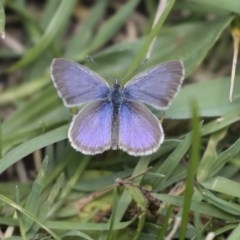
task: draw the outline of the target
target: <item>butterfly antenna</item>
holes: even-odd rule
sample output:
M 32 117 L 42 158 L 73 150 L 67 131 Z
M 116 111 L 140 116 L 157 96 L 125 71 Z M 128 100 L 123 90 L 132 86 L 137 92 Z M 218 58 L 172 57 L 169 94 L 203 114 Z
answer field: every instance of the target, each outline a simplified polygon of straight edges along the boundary
M 103 71 L 101 66 L 90 56 L 88 54 L 87 58 L 90 62 L 94 64 L 98 69 L 101 69 L 101 73 L 102 72 L 104 76 L 107 76 L 105 77 L 110 80 L 108 82 L 112 83 L 112 82 L 114 78 L 115 77 L 110 76 L 107 72 Z M 116 80 L 115 83 L 117 80 L 116 78 Z
M 98 67 L 100 67 L 94 60 L 91 56 L 88 55 L 87 58 L 88 60 Z

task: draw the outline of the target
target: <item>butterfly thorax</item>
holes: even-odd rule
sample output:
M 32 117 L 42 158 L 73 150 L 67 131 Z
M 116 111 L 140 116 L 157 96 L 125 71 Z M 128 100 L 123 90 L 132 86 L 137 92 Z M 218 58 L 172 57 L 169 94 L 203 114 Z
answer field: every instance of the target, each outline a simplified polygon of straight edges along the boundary
M 116 83 L 111 87 L 111 89 L 109 99 L 113 106 L 113 108 L 119 108 L 123 102 L 124 99 L 123 94 L 123 88 L 120 84 Z

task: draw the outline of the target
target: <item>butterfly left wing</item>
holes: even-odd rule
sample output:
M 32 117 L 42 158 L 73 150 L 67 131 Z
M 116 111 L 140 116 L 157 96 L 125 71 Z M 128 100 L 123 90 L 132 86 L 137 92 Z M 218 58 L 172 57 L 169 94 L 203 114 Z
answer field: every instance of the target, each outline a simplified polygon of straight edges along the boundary
M 92 155 L 96 154 L 101 153 L 111 148 L 112 114 L 112 107 L 109 102 L 101 101 L 96 101 L 98 102 L 91 103 L 84 108 L 74 117 L 69 129 L 68 136 L 69 139 L 73 148 L 83 153 Z
M 51 68 L 51 75 L 54 86 L 57 88 L 59 96 L 61 97 L 63 101 L 65 106 L 69 107 L 78 105 L 86 102 L 100 100 L 107 98 L 110 91 L 108 83 L 100 76 L 86 67 L 69 60 L 61 58 L 57 58 L 52 61 Z
M 136 102 L 130 101 L 125 101 L 121 106 L 119 110 L 119 139 L 118 144 L 119 148 L 127 152 L 132 155 L 138 156 L 150 154 L 156 151 L 164 140 L 164 135 L 162 127 L 158 119 L 142 104 Z
M 164 109 L 168 107 L 170 103 L 173 98 L 178 92 L 183 80 L 184 75 L 184 71 L 183 62 L 176 60 L 164 63 L 163 63 L 153 67 L 137 75 L 124 86 L 124 96 L 130 100 L 136 101 L 140 101 L 144 103 L 148 104 L 158 109 Z

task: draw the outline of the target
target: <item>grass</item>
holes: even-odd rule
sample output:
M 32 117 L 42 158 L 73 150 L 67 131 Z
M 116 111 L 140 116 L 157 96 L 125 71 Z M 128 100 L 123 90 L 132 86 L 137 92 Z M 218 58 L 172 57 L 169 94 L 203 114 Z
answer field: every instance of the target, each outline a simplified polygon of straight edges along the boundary
M 235 83 L 232 102 L 229 101 L 233 40 L 231 36 L 232 21 L 238 29 L 237 16 L 240 12 L 240 0 L 222 1 L 178 1 L 170 0 L 156 25 L 152 27 L 158 3 L 154 1 L 129 0 L 125 2 L 100 0 L 91 2 L 71 0 L 67 1 L 49 0 L 44 2 L 21 0 L 0 1 L 0 34 L 5 37 L 0 44 L 0 117 L 0 171 L 1 175 L 0 190 L 0 238 L 5 239 L 62 239 L 66 240 L 81 239 L 122 240 L 135 239 L 224 239 L 233 240 L 239 238 L 240 202 L 240 146 L 239 125 L 240 117 L 239 82 L 240 70 L 237 66 Z M 73 150 L 68 142 L 67 133 L 74 109 L 65 109 L 51 82 L 49 71 L 51 60 L 56 57 L 65 57 L 79 62 L 93 69 L 103 75 L 113 76 L 113 79 L 106 78 L 111 84 L 117 77 L 123 85 L 132 76 L 148 67 L 167 60 L 180 59 L 184 62 L 186 75 L 182 89 L 166 112 L 153 111 L 163 122 L 166 138 L 159 150 L 150 156 L 140 157 L 133 157 L 120 151 L 110 151 L 94 156 L 86 156 Z M 154 38 L 155 42 L 148 61 L 144 61 Z M 89 55 L 100 66 L 96 67 L 86 59 Z

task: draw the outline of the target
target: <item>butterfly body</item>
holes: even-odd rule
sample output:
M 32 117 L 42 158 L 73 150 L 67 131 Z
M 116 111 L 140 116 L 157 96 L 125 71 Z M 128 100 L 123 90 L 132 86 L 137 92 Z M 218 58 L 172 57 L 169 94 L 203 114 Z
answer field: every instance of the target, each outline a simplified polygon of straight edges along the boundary
M 119 110 L 124 100 L 123 89 L 123 88 L 119 83 L 118 85 L 117 80 L 110 88 L 109 98 L 109 103 L 112 110 L 112 120 L 111 139 L 112 144 L 111 148 L 115 150 L 116 149 L 118 148 L 118 144 L 119 128 Z
M 54 85 L 57 89 L 60 96 L 67 107 L 75 106 L 84 103 L 88 103 L 73 119 L 68 132 L 68 137 L 72 145 L 76 150 L 86 154 L 97 154 L 109 149 L 121 149 L 132 155 L 138 156 L 151 154 L 159 148 L 164 139 L 164 135 L 162 127 L 159 121 L 143 103 L 150 105 L 158 109 L 164 109 L 168 107 L 172 99 L 179 90 L 183 80 L 184 70 L 182 63 L 178 60 L 157 65 L 139 74 L 122 87 L 117 81 L 111 86 L 101 77 L 86 67 L 65 59 L 54 59 L 51 66 L 51 74 Z

